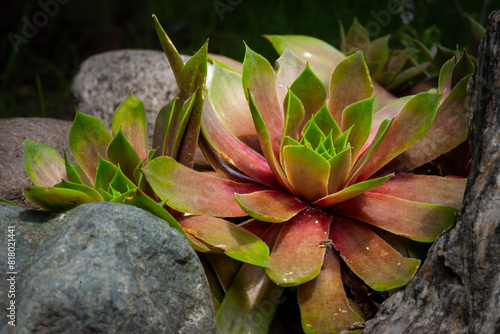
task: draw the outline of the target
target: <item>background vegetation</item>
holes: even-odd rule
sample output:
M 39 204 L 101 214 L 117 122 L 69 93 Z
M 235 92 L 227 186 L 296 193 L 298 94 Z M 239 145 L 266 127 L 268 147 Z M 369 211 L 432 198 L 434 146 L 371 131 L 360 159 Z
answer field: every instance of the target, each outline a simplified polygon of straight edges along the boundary
M 282 1 L 260 0 L 214 0 L 200 1 L 146 0 L 140 1 L 124 0 L 96 1 L 64 0 L 57 10 L 37 32 L 34 36 L 14 47 L 9 39 L 14 34 L 21 37 L 27 21 L 33 23 L 34 15 L 43 10 L 42 4 L 53 3 L 57 0 L 36 0 L 16 1 L 10 0 L 0 3 L 0 27 L 2 31 L 0 45 L 0 117 L 38 116 L 72 119 L 74 115 L 74 101 L 71 95 L 71 83 L 79 68 L 80 63 L 93 54 L 111 50 L 128 48 L 161 49 L 151 21 L 151 14 L 155 13 L 181 53 L 192 54 L 201 46 L 206 39 L 210 38 L 209 51 L 242 60 L 244 52 L 242 39 L 255 50 L 272 60 L 277 57 L 270 44 L 262 38 L 261 34 L 302 34 L 318 37 L 338 47 L 339 43 L 339 20 L 347 30 L 355 16 L 363 24 L 378 22 L 380 31 L 370 37 L 377 38 L 391 33 L 393 46 L 403 42 L 406 35 L 416 37 L 428 44 L 436 42 L 450 48 L 465 45 L 466 27 L 463 17 L 466 12 L 482 24 L 486 24 L 488 14 L 500 6 L 488 0 L 482 1 L 392 0 Z M 404 8 L 401 12 L 390 16 L 388 20 L 376 21 L 382 11 L 386 11 L 396 2 L 402 3 Z

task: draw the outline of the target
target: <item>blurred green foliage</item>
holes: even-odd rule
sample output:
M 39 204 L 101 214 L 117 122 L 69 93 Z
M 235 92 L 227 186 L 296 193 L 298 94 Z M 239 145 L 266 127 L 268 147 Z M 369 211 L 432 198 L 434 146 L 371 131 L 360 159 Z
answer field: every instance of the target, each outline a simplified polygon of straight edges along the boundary
M 453 49 L 456 45 L 465 46 L 466 26 L 463 15 L 467 12 L 482 24 L 486 24 L 488 14 L 499 6 L 491 1 L 471 1 L 459 0 L 446 2 L 434 0 L 308 1 L 230 0 L 185 1 L 159 0 L 132 1 L 128 0 L 93 1 L 61 0 L 54 15 L 47 15 L 47 22 L 39 28 L 35 35 L 14 47 L 9 39 L 15 34 L 22 37 L 26 21 L 32 23 L 36 14 L 43 10 L 41 4 L 53 3 L 58 0 L 35 0 L 17 1 L 10 0 L 0 3 L 0 24 L 2 35 L 0 50 L 0 117 L 43 116 L 72 119 L 74 114 L 74 102 L 71 96 L 71 82 L 81 62 L 91 55 L 109 50 L 129 48 L 156 49 L 161 50 L 150 15 L 154 12 L 182 54 L 193 54 L 206 39 L 210 37 L 209 52 L 218 53 L 242 60 L 244 52 L 242 40 L 272 61 L 278 57 L 269 43 L 260 36 L 264 34 L 302 34 L 320 38 L 335 46 L 339 45 L 339 19 L 347 28 L 356 16 L 363 25 L 373 22 L 381 29 L 373 29 L 372 39 L 392 33 L 391 43 L 395 46 L 403 42 L 406 35 L 410 35 L 429 45 L 434 41 Z M 384 18 L 380 14 L 396 4 L 402 4 L 402 11 Z

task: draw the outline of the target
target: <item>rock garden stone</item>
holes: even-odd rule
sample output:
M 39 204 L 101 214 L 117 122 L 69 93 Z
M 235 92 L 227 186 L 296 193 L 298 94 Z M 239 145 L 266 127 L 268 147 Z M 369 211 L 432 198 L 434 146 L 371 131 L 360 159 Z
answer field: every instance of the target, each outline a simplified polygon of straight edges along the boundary
M 15 269 L 15 298 L 7 297 L 7 282 L 3 278 L 0 293 L 1 306 L 4 311 L 11 300 L 15 300 L 16 311 L 15 328 L 8 325 L 9 317 L 0 316 L 0 328 L 4 331 L 19 333 L 192 333 L 217 333 L 213 307 L 207 281 L 197 255 L 183 236 L 164 221 L 143 210 L 127 205 L 108 203 L 95 203 L 83 205 L 64 213 L 52 213 L 31 211 L 0 203 L 0 238 L 5 241 L 0 244 L 0 252 L 7 255 L 7 226 L 15 226 L 16 258 Z M 0 269 L 3 274 L 13 270 L 7 267 L 6 261 L 0 261 Z

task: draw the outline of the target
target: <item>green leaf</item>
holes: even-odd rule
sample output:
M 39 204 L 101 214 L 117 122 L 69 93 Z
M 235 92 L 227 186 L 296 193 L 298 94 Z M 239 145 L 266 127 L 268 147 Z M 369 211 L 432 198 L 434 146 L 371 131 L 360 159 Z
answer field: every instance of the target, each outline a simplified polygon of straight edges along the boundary
M 290 144 L 289 137 L 295 140 L 299 140 L 301 127 L 304 116 L 304 108 L 302 104 L 295 94 L 290 90 L 288 90 L 288 94 L 285 98 L 284 108 L 285 112 L 285 126 L 281 142 L 280 154 L 281 162 L 283 166 L 283 149 L 285 146 Z
M 330 165 L 330 172 L 328 182 L 328 194 L 334 193 L 345 186 L 347 180 L 346 179 L 351 169 L 352 161 L 352 156 L 351 147 L 346 147 L 345 149 L 338 153 L 327 161 Z
M 117 136 L 120 129 L 133 147 L 141 160 L 147 157 L 148 152 L 147 145 L 146 114 L 144 104 L 134 96 L 131 92 L 123 102 L 117 108 L 114 115 L 112 125 L 112 133 L 113 137 Z
M 279 159 L 280 147 L 282 135 L 284 128 L 284 114 L 278 100 L 276 85 L 273 68 L 265 58 L 254 52 L 246 45 L 245 59 L 243 63 L 242 78 L 242 84 L 248 99 L 250 99 L 248 92 L 250 91 L 253 96 L 252 100 L 258 110 L 267 129 L 272 150 L 276 159 Z M 270 161 L 269 156 L 265 158 Z M 254 116 L 252 110 L 252 118 Z
M 322 266 L 325 253 L 325 248 L 318 247 L 321 241 L 328 239 L 330 224 L 330 216 L 319 210 L 313 208 L 309 208 L 300 212 L 284 224 L 269 258 L 269 267 L 266 272 L 270 279 L 280 286 L 295 286 L 309 281 L 315 278 L 319 273 Z
M 390 37 L 389 35 L 376 39 L 367 46 L 365 51 L 365 55 L 367 63 L 370 68 L 370 73 L 373 75 L 375 73 L 383 72 L 386 68 L 389 57 L 389 47 L 388 42 Z M 375 64 L 378 70 L 377 72 L 373 67 L 375 66 L 370 67 L 370 63 Z
M 74 189 L 37 187 L 26 187 L 23 192 L 27 199 L 44 210 L 51 211 L 65 211 L 73 208 L 79 205 L 87 203 L 95 202 L 95 200 L 83 192 Z
M 449 60 L 441 67 L 439 75 L 438 84 L 438 93 L 443 94 L 443 99 L 444 99 L 450 94 L 451 90 L 451 80 L 453 72 L 453 70 L 455 67 L 456 61 L 454 57 L 453 59 Z
M 171 123 L 173 118 L 178 112 L 180 108 L 180 104 L 178 96 L 172 100 L 162 107 L 159 112 L 155 121 L 155 125 L 152 143 L 152 148 L 157 149 L 156 156 L 161 156 L 170 154 L 170 152 L 167 152 L 167 140 L 169 136 Z
M 326 104 L 326 102 L 321 109 L 314 115 L 314 120 L 325 136 L 328 136 L 331 132 L 331 138 L 334 142 L 342 133 L 342 132 L 330 113 Z
M 119 165 L 122 170 L 129 180 L 134 180 L 134 172 L 135 170 L 141 162 L 141 160 L 137 153 L 132 146 L 123 133 L 124 132 L 120 129 L 117 134 L 112 140 L 109 144 L 107 151 L 107 156 L 110 162 L 114 163 L 115 165 Z
M 60 188 L 71 189 L 79 191 L 87 195 L 92 198 L 94 202 L 99 202 L 103 201 L 102 197 L 100 195 L 97 191 L 90 187 L 85 185 L 64 180 L 54 185 L 55 188 Z
M 65 162 L 57 152 L 57 151 L 47 145 L 35 142 L 25 139 L 24 142 L 24 159 L 26 170 L 30 178 L 34 183 L 36 185 L 44 187 L 50 187 L 56 183 L 60 182 L 62 179 L 66 179 Z
M 308 122 L 308 123 L 305 129 L 304 130 L 303 137 L 302 139 L 307 141 L 312 147 L 315 150 L 321 142 L 325 140 L 326 136 L 316 123 L 314 118 Z
M 338 214 L 343 215 L 363 221 L 398 235 L 414 240 L 424 242 L 433 242 L 441 232 L 451 225 L 455 220 L 455 215 L 456 209 L 445 206 L 434 205 L 411 201 L 387 195 L 368 192 L 344 202 L 337 206 L 336 211 Z
M 188 60 L 182 69 L 182 77 L 180 89 L 180 97 L 182 104 L 197 91 L 202 91 L 205 86 L 205 82 L 207 74 L 207 59 L 208 39 L 203 46 Z
M 453 70 L 451 81 L 451 88 L 455 87 L 458 83 L 460 81 L 465 77 L 469 77 L 475 70 L 475 66 L 473 62 L 468 54 L 466 50 L 465 49 L 463 54 L 457 62 Z
M 373 92 L 373 88 L 368 68 L 364 60 L 362 52 L 358 52 L 339 63 L 333 72 L 331 78 L 328 105 L 329 110 L 337 124 L 341 124 L 342 116 L 344 109 L 351 104 L 371 97 Z
M 306 62 L 308 62 L 313 72 L 318 76 L 325 86 L 329 83 L 332 71 L 345 57 L 341 52 L 325 42 L 316 38 L 306 36 L 294 35 L 264 35 L 264 37 L 268 39 L 279 54 L 282 54 L 288 46 L 295 54 Z
M 304 121 L 306 122 L 315 114 L 320 110 L 325 103 L 327 95 L 326 89 L 319 78 L 316 76 L 307 64 L 304 70 L 297 78 L 290 87 L 294 94 L 299 98 L 303 105 L 305 114 Z
M 188 235 L 189 234 L 216 248 L 221 250 L 230 257 L 240 261 L 262 267 L 268 267 L 269 250 L 266 244 L 253 234 L 238 226 L 226 220 L 218 218 L 206 216 L 188 216 L 179 223 Z
M 179 211 L 196 214 L 203 214 L 224 217 L 242 216 L 246 215 L 241 209 L 234 197 L 235 193 L 242 194 L 267 189 L 253 184 L 244 184 L 222 179 L 198 172 L 181 165 L 169 157 L 158 157 L 150 162 L 142 171 L 152 188 L 161 199 L 165 201 L 167 205 Z
M 102 191 L 108 191 L 109 185 L 113 179 L 118 169 L 115 165 L 99 156 L 99 160 L 97 168 L 94 186 L 94 189 L 100 192 Z
M 330 165 L 326 159 L 316 152 L 309 148 L 304 146 L 285 146 L 283 153 L 283 157 L 284 165 L 287 177 L 294 191 L 302 198 L 310 202 L 313 202 L 327 195 L 328 193 L 327 185 L 330 171 Z
M 392 55 L 390 59 L 389 63 L 387 67 L 387 72 L 391 72 L 398 73 L 402 70 L 407 62 L 410 58 L 412 56 L 418 52 L 418 50 L 414 48 L 406 48 L 404 49 L 395 51 Z
M 0 203 L 4 203 L 18 207 L 19 207 L 18 205 L 14 203 L 4 199 L 0 198 Z
M 107 157 L 106 150 L 112 138 L 108 130 L 102 121 L 94 117 L 82 113 L 77 110 L 74 122 L 70 131 L 69 140 L 69 145 L 72 153 L 86 174 L 92 182 L 95 178 L 99 155 L 106 159 Z
M 355 17 L 354 20 L 345 37 L 345 43 L 344 47 L 343 52 L 348 55 L 358 50 L 363 50 L 370 44 L 370 39 L 368 31 L 359 22 Z
M 349 135 L 348 142 L 352 148 L 352 161 L 355 162 L 362 148 L 369 136 L 372 124 L 373 104 L 375 97 L 374 97 L 357 102 L 350 105 L 345 108 L 342 119 L 342 124 L 341 128 L 343 132 L 352 127 L 352 129 Z
M 408 284 L 411 279 L 415 274 L 420 264 L 419 260 L 406 258 L 390 246 L 383 240 L 365 224 L 352 220 L 338 217 L 332 227 L 331 238 L 334 245 L 335 249 L 339 251 L 342 258 L 352 271 L 366 283 L 375 290 L 380 291 L 386 291 L 398 288 Z
M 110 187 L 121 194 L 125 193 L 131 190 L 132 189 L 136 189 L 137 187 L 121 170 L 120 166 L 119 164 L 116 172 L 113 178 L 109 184 L 109 188 Z
M 337 192 L 320 199 L 312 204 L 324 208 L 330 208 L 340 203 L 360 195 L 366 192 L 376 188 L 380 186 L 394 175 L 392 174 L 390 175 L 374 179 L 367 180 L 350 186 L 343 189 Z
M 183 62 L 178 52 L 170 39 L 163 29 L 158 20 L 156 16 L 153 14 L 153 18 L 156 31 L 161 43 L 163 49 L 167 57 L 175 77 L 178 87 L 181 87 L 182 74 L 183 66 Z
M 351 132 L 353 128 L 353 126 L 352 126 L 349 128 L 344 132 L 336 139 L 334 143 L 334 147 L 336 152 L 340 152 L 344 150 L 347 147 L 351 147 L 348 141 Z
M 357 305 L 352 305 L 348 300 L 345 294 L 343 283 L 341 277 L 341 271 L 339 257 L 332 249 L 326 249 L 325 258 L 320 272 L 315 279 L 299 286 L 297 292 L 298 301 L 301 313 L 302 327 L 305 333 L 338 333 L 349 328 L 353 323 L 363 321 L 363 315 L 360 309 L 356 307 L 354 312 L 353 308 Z
M 66 172 L 67 177 L 69 181 L 80 184 L 84 184 L 83 183 L 78 172 L 69 160 L 67 156 L 65 151 L 63 151 L 64 155 L 64 159 Z
M 274 222 L 274 223 L 287 221 L 302 210 L 308 207 L 306 203 L 295 197 L 287 193 L 277 190 L 264 190 L 246 194 L 235 194 L 236 199 L 241 208 L 249 215 L 261 221 Z
M 172 145 L 169 149 L 172 157 L 178 157 L 179 152 L 181 143 L 184 137 L 185 132 L 189 123 L 191 115 L 196 104 L 197 96 L 198 94 L 197 91 L 189 97 L 181 107 L 180 112 L 178 116 L 176 114 L 176 120 L 177 122 L 174 127 L 170 129 L 174 135 Z

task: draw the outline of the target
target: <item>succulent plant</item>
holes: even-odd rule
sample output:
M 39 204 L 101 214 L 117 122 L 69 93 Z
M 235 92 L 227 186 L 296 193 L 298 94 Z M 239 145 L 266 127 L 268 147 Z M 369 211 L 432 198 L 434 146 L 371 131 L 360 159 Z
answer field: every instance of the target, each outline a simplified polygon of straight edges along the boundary
M 324 42 L 303 36 L 267 36 L 276 45 L 287 45 L 279 59 L 276 72 L 265 59 L 247 46 L 241 74 L 215 63 L 213 76 L 203 108 L 200 146 L 219 176 L 212 176 L 189 169 L 169 157 L 157 157 L 141 170 L 154 191 L 169 207 L 191 214 L 179 221 L 190 238 L 200 241 L 207 228 L 226 221 L 220 217 L 251 216 L 250 220 L 240 226 L 260 237 L 271 249 L 268 261 L 262 261 L 261 268 L 249 265 L 219 269 L 218 275 L 230 283 L 216 316 L 222 333 L 267 332 L 284 288 L 296 286 L 304 331 L 308 333 L 346 331 L 353 323 L 364 320 L 363 310 L 350 298 L 357 298 L 369 291 L 391 291 L 407 284 L 418 269 L 420 261 L 408 256 L 405 238 L 428 244 L 454 221 L 456 211 L 461 205 L 466 179 L 406 173 L 448 151 L 466 139 L 464 93 L 468 77 L 461 80 L 443 102 L 438 94 L 424 93 L 395 100 L 374 113 L 373 86 L 363 54 L 358 52 L 347 58 Z

